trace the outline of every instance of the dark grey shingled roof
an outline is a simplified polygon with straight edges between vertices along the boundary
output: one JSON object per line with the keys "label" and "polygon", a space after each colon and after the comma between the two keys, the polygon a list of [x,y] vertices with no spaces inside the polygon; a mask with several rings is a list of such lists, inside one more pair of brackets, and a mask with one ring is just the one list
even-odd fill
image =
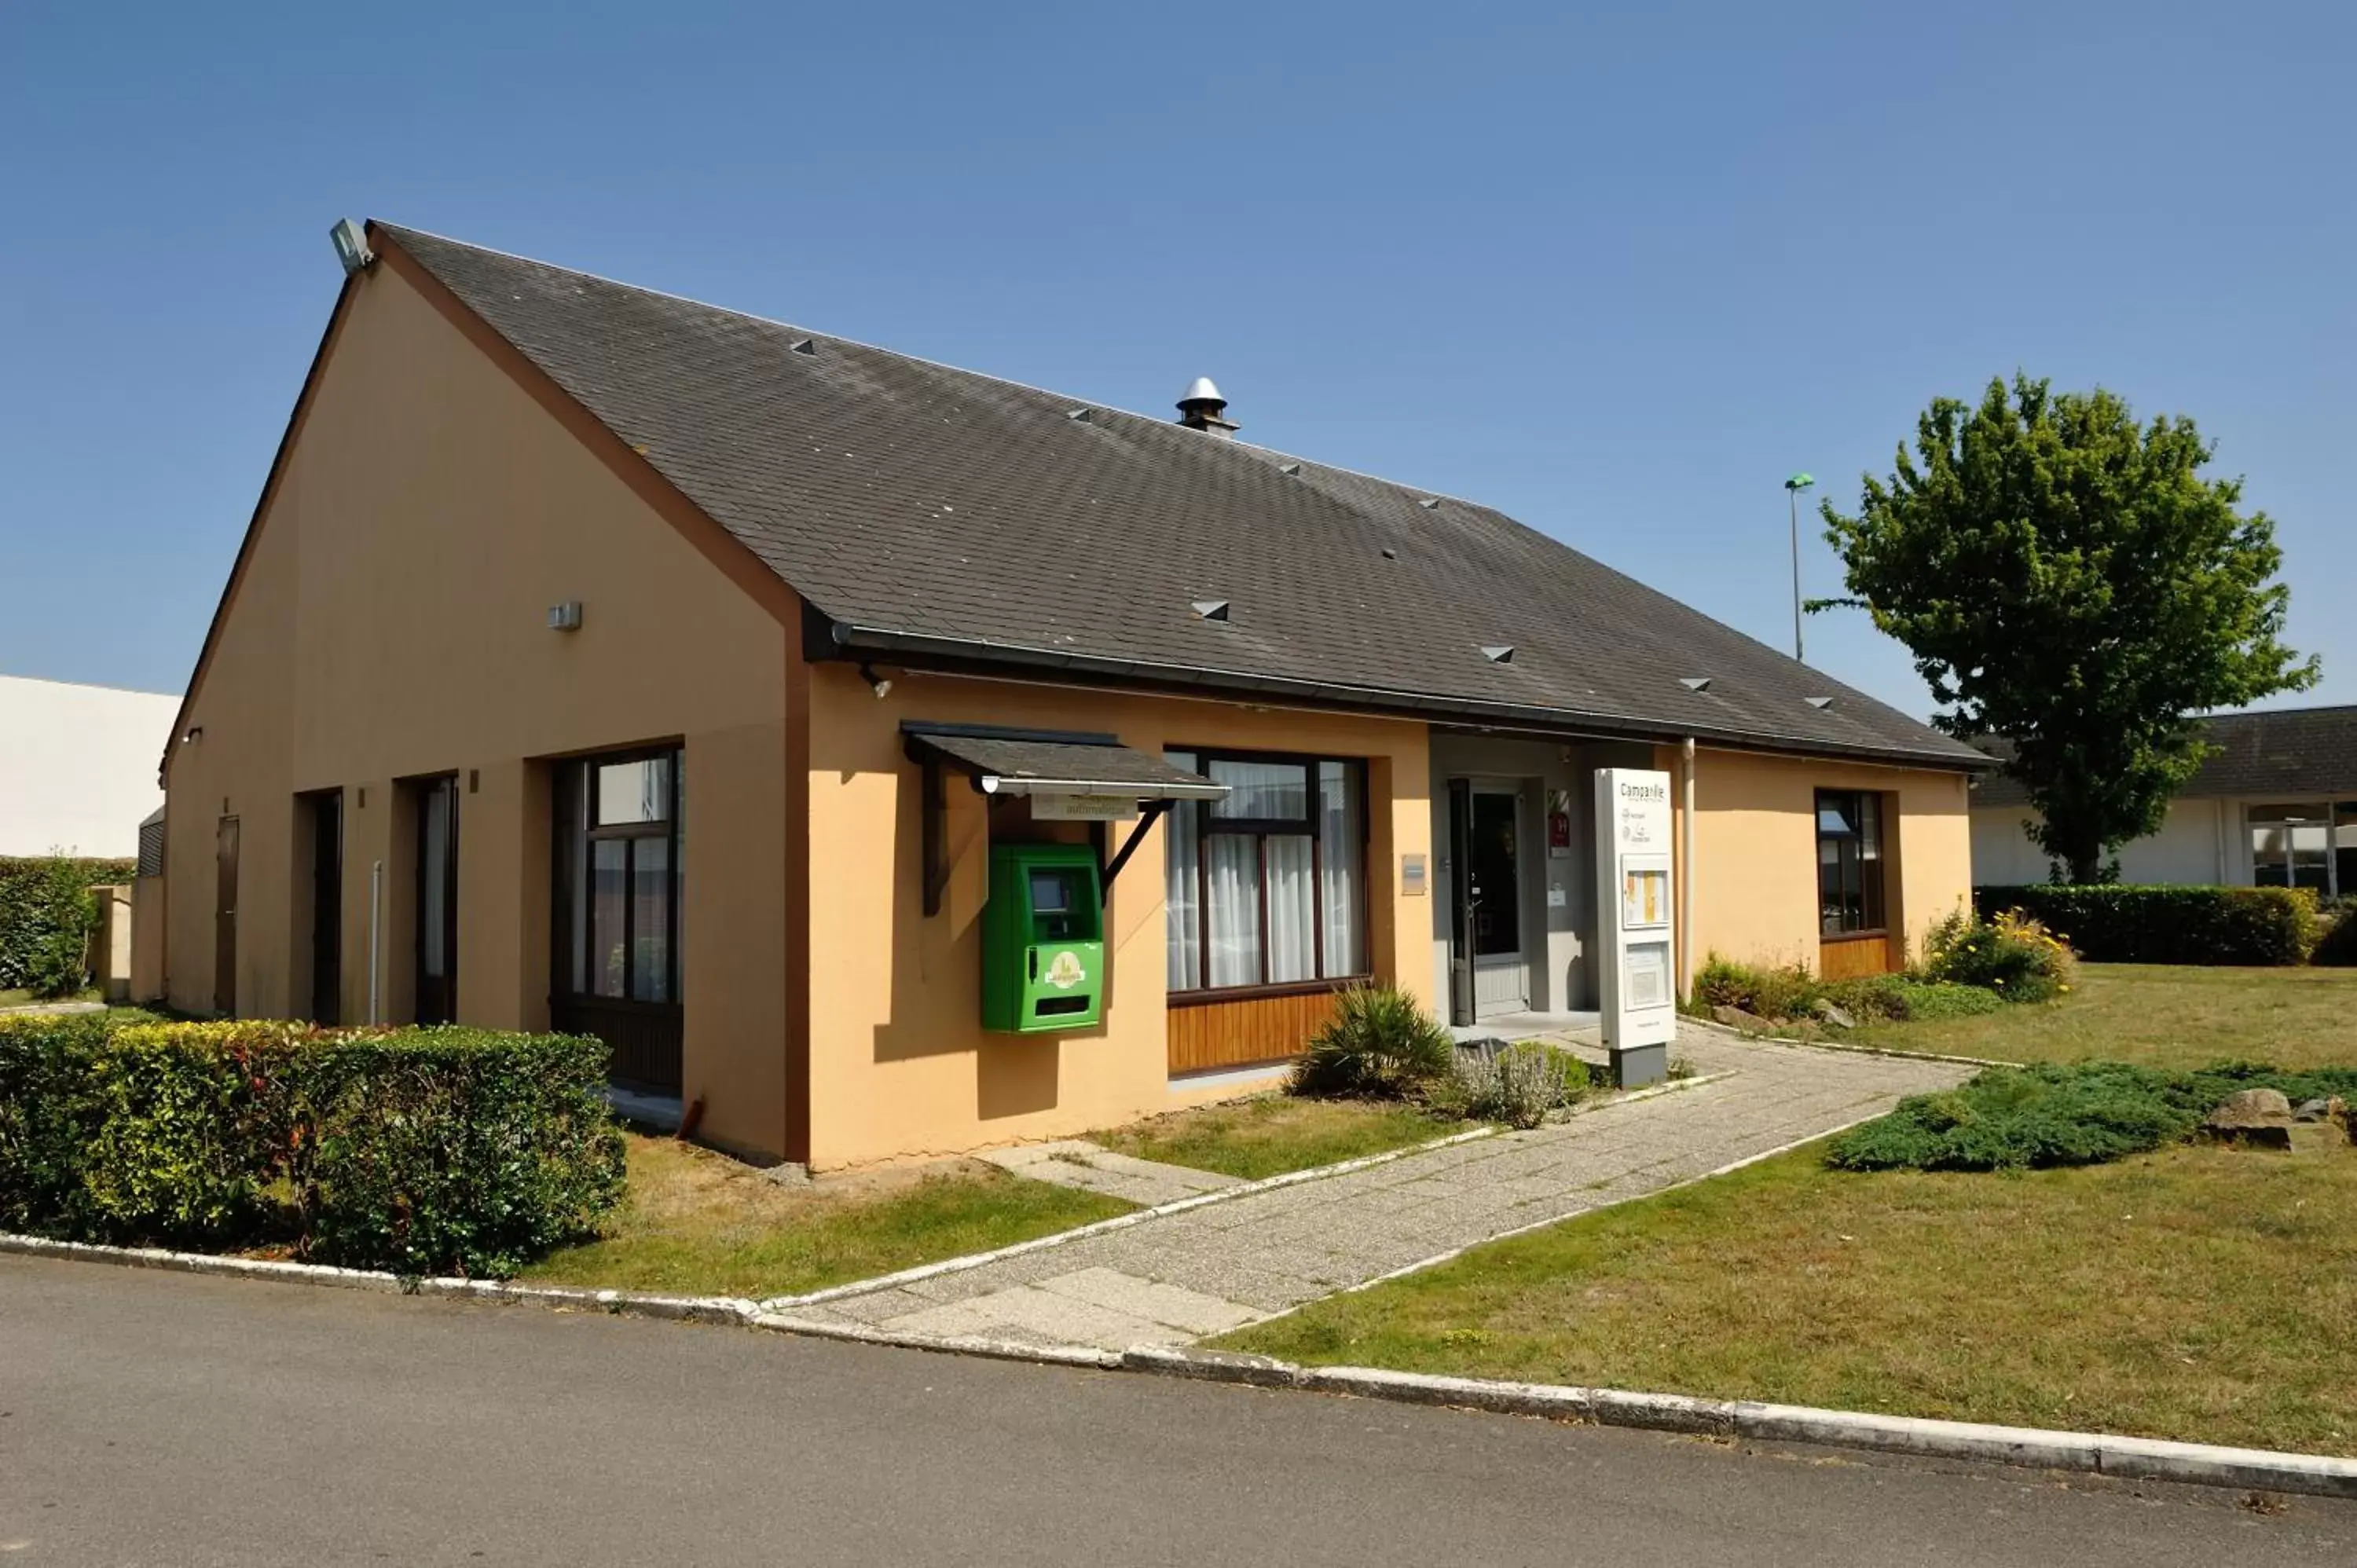
{"label": "dark grey shingled roof", "polygon": [[[1467,722],[1663,738],[1686,736],[1788,749],[1982,767],[1980,754],[1491,510],[989,377],[388,225],[376,226],[826,617],[844,647],[1303,698]],[[1228,619],[1203,619],[1190,605],[1229,600]]]}
{"label": "dark grey shingled roof", "polygon": [[[2203,763],[2179,798],[2269,797],[2289,801],[2357,799],[2357,704],[2215,714],[2206,721],[2204,739],[2220,749]],[[2026,807],[2029,797],[2018,782],[1999,773],[1982,779],[1972,796],[1975,806]],[[2003,743],[1992,742],[1986,748],[1994,757],[2007,755]]]}

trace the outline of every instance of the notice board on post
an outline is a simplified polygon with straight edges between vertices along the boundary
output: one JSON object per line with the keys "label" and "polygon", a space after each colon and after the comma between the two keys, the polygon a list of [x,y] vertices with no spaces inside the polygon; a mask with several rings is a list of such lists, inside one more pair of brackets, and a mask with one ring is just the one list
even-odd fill
{"label": "notice board on post", "polygon": [[1666,1075],[1666,1048],[1675,1036],[1677,1009],[1671,777],[1664,771],[1605,768],[1595,772],[1600,1004],[1603,1038],[1623,1086],[1657,1081]]}

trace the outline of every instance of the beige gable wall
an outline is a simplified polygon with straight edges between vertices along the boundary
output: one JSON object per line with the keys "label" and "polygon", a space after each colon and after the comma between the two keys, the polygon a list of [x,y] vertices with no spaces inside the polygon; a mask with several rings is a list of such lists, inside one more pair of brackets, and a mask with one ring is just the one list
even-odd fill
{"label": "beige gable wall", "polygon": [[[459,1015],[468,1023],[544,1026],[549,917],[548,757],[680,736],[686,746],[686,896],[682,961],[689,989],[685,1094],[708,1097],[715,1138],[774,1153],[785,1140],[786,697],[791,642],[779,618],[737,586],[393,267],[382,263],[358,280],[189,710],[202,740],[176,749],[170,769],[170,1000],[196,1011],[212,1006],[215,821],[225,808],[242,822],[237,1010],[248,1015],[302,1013],[309,1001],[307,856],[298,843],[295,792],[341,786],[347,805],[342,1016],[366,1017],[370,867],[384,863],[384,1016],[398,1021],[411,1011],[414,858],[399,778],[453,771],[460,776]],[[544,627],[549,605],[579,599],[584,628],[562,635]]]}
{"label": "beige gable wall", "polygon": [[[1964,775],[1706,749],[1698,752],[1695,779],[1693,954],[1696,967],[1712,951],[1743,962],[1817,962],[1819,936],[1814,794],[1819,789],[1872,791],[1896,797],[1898,812],[1885,853],[1896,858],[1889,888],[1909,958],[1920,957],[1931,925],[1970,901],[1972,834]],[[1663,747],[1656,765],[1677,775],[1677,751]]]}

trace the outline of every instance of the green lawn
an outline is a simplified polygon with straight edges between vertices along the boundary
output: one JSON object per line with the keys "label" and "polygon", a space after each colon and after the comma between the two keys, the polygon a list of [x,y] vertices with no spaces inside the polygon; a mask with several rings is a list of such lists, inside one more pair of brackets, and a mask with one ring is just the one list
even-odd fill
{"label": "green lawn", "polygon": [[604,1239],[558,1251],[523,1273],[532,1282],[756,1298],[803,1292],[1024,1240],[1129,1211],[1133,1206],[1103,1196],[1017,1177],[985,1165],[961,1166],[950,1174],[883,1173],[798,1187],[782,1187],[723,1155],[668,1140],[630,1136],[630,1195]]}
{"label": "green lawn", "polygon": [[1442,1120],[1419,1109],[1405,1105],[1305,1099],[1281,1094],[1269,1094],[1175,1112],[1089,1136],[1105,1148],[1130,1155],[1253,1179],[1304,1169],[1431,1141],[1473,1124]]}
{"label": "green lawn", "polygon": [[2112,1059],[2165,1068],[2199,1068],[2223,1059],[2256,1059],[2289,1069],[2357,1064],[2357,968],[2218,968],[2083,964],[2072,993],[2050,1004],[2021,1004],[1993,1015],[1911,1024],[1873,1024],[1842,1035],[1845,1041],[1901,1050],[1919,1050],[2026,1062]]}
{"label": "green lawn", "polygon": [[1734,1397],[1918,1415],[2357,1455],[2357,1152],[2310,1158],[2189,1145],[2104,1166],[2019,1175],[1847,1175],[1824,1169],[1814,1146],[1733,1175],[1483,1248],[1428,1273],[1323,1302],[1222,1342],[1297,1360]]}

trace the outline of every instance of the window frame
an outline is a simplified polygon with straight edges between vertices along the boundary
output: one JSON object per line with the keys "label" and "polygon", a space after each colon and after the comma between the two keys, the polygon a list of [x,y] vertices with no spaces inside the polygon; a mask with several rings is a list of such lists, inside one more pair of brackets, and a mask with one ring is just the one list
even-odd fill
{"label": "window frame", "polygon": [[[579,1004],[674,1012],[682,1007],[683,968],[680,943],[683,900],[683,745],[670,743],[576,755],[557,760],[555,794],[565,797],[568,813],[554,820],[554,853],[560,861],[553,946],[564,957],[553,965],[551,1000]],[[579,988],[581,980],[591,975],[595,938],[595,844],[619,840],[626,843],[621,872],[624,965],[620,993],[613,995]],[[657,1000],[637,996],[638,932],[636,841],[660,839],[665,843],[668,890],[665,901],[663,998]],[[662,819],[596,825],[597,780],[600,768],[651,760],[668,762]],[[576,832],[580,854],[577,865],[569,859]],[[577,942],[572,929],[579,916]]]}
{"label": "window frame", "polygon": [[[1318,974],[1310,978],[1216,986],[1206,983],[1166,992],[1167,1005],[1182,1006],[1323,993],[1372,981],[1371,828],[1372,820],[1367,759],[1333,754],[1207,746],[1172,741],[1160,748],[1161,755],[1184,754],[1193,758],[1192,770],[1209,779],[1213,762],[1274,764],[1303,767],[1306,783],[1304,814],[1299,818],[1246,818],[1214,816],[1212,800],[1174,801],[1169,811],[1195,812],[1198,978],[1208,981],[1211,966],[1210,838],[1215,835],[1247,836],[1254,839],[1260,974],[1266,976],[1271,968],[1268,869],[1265,840],[1271,837],[1306,837],[1310,844],[1311,950]],[[1321,767],[1329,762],[1342,767],[1346,790],[1355,779],[1358,793],[1359,877],[1355,894],[1362,954],[1357,973],[1327,976],[1324,840],[1319,829],[1322,793]]]}
{"label": "window frame", "polygon": [[[1819,940],[1842,941],[1889,937],[1888,840],[1890,813],[1887,809],[1887,796],[1870,789],[1819,788],[1813,791],[1812,822],[1813,832],[1813,887],[1819,912]],[[1842,920],[1847,919],[1849,869],[1856,866],[1860,925],[1825,929],[1824,887],[1824,847],[1829,840],[1840,846],[1835,863],[1842,886]],[[1850,816],[1858,827],[1848,834],[1827,833],[1823,825],[1824,810],[1829,801],[1853,802],[1858,809]],[[1873,801],[1877,853],[1869,859],[1864,852],[1865,802]],[[1870,879],[1864,869],[1869,863],[1874,870]]]}
{"label": "window frame", "polygon": [[[2322,897],[2334,897],[2341,891],[2343,879],[2339,876],[2340,836],[2343,827],[2355,821],[2341,800],[2288,800],[2279,797],[2244,804],[2244,840],[2250,858],[2252,886],[2309,887]],[[2258,834],[2271,831],[2283,834],[2280,883],[2260,880],[2263,867]],[[2295,841],[2299,829],[2320,828],[2324,839],[2320,849],[2310,851],[2313,865],[2320,874],[2319,880],[2310,883],[2298,879],[2302,851]]]}

